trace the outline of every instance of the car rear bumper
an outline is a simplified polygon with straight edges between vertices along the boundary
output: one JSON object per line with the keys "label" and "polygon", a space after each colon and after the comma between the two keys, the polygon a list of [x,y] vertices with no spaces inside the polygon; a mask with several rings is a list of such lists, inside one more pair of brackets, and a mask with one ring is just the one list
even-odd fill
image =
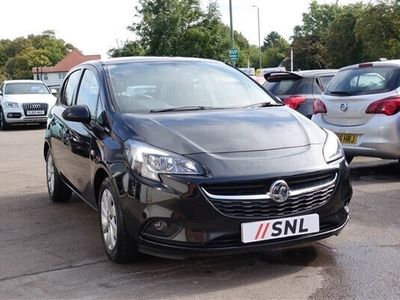
{"label": "car rear bumper", "polygon": [[312,117],[313,121],[322,127],[332,131],[338,134],[351,134],[359,136],[355,144],[342,144],[344,150],[346,155],[357,156],[368,156],[392,159],[400,158],[400,118],[398,114],[393,116],[379,115],[374,115],[365,125],[351,126],[338,126],[327,123],[323,118],[321,114],[317,114]]}

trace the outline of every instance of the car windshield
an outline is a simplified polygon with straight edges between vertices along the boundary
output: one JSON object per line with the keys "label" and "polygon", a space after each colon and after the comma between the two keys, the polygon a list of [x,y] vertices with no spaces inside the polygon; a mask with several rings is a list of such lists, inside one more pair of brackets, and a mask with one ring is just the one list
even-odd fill
{"label": "car windshield", "polygon": [[42,83],[7,83],[5,87],[5,94],[49,94],[50,92],[46,86]]}
{"label": "car windshield", "polygon": [[387,92],[395,89],[400,86],[400,69],[392,67],[359,67],[361,68],[351,69],[341,71],[336,75],[327,88],[326,93],[332,95],[344,95],[342,96],[354,95],[373,94]]}
{"label": "car windshield", "polygon": [[175,62],[143,62],[123,63],[104,66],[107,75],[107,79],[112,91],[118,107],[121,112],[136,113],[144,113],[174,110],[186,110],[243,107],[259,103],[278,104],[266,92],[251,80],[240,72],[221,63],[185,61]]}

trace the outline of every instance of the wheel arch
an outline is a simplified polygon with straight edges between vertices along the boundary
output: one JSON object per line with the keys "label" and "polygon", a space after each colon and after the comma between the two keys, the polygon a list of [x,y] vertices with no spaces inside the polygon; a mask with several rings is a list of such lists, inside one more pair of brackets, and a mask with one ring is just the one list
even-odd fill
{"label": "wheel arch", "polygon": [[50,151],[50,146],[48,142],[47,141],[44,143],[43,152],[45,161],[46,160],[49,149]]}
{"label": "wheel arch", "polygon": [[98,204],[99,198],[100,187],[105,178],[109,177],[109,175],[107,171],[103,168],[101,167],[96,171],[93,182],[93,186],[96,203]]}

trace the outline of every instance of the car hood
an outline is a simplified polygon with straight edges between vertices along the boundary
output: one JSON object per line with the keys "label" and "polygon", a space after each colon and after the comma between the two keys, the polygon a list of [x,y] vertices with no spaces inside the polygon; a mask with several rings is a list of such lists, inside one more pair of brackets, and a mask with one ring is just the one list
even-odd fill
{"label": "car hood", "polygon": [[4,99],[5,101],[21,103],[47,103],[51,105],[51,106],[55,104],[56,100],[56,99],[53,95],[49,94],[13,94],[11,95],[4,95]]}
{"label": "car hood", "polygon": [[163,113],[142,115],[132,114],[117,114],[121,121],[116,124],[124,124],[115,129],[118,135],[124,140],[132,138],[143,141],[159,148],[182,154],[209,153],[226,153],[260,151],[307,146],[311,144],[323,144],[326,138],[326,133],[316,125],[300,114],[284,106],[275,107],[244,109],[230,109],[207,111]]}

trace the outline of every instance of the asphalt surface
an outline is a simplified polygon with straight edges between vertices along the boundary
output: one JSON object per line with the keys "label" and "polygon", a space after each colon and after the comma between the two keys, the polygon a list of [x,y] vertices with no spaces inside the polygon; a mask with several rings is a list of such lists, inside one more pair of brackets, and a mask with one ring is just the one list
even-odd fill
{"label": "asphalt surface", "polygon": [[54,299],[59,298],[134,299],[278,299],[400,299],[400,167],[393,161],[357,158],[351,163],[354,194],[351,204],[351,220],[340,236],[292,249],[245,255],[175,261],[143,256],[139,262],[127,265],[118,265],[109,261],[104,252],[101,240],[96,212],[75,197],[68,204],[54,204],[49,201],[45,181],[45,166],[42,152],[43,130],[22,128],[0,133],[0,299]]}

